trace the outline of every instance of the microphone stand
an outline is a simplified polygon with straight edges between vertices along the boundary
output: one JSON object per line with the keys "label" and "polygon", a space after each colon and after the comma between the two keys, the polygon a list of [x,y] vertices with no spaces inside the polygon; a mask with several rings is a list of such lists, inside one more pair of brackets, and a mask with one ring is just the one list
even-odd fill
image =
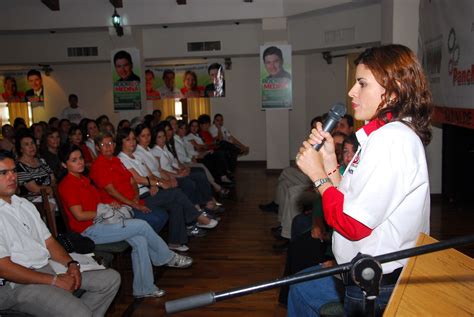
{"label": "microphone stand", "polygon": [[212,304],[224,300],[247,295],[283,286],[334,275],[349,272],[355,284],[359,286],[364,292],[368,310],[371,316],[375,314],[375,301],[378,294],[382,275],[381,263],[384,263],[460,246],[467,245],[474,243],[474,235],[470,235],[412,248],[373,257],[368,255],[359,254],[350,262],[323,269],[319,269],[312,272],[298,273],[293,275],[240,288],[235,288],[225,291],[204,293],[170,301],[165,303],[165,311],[170,314],[192,309]]}

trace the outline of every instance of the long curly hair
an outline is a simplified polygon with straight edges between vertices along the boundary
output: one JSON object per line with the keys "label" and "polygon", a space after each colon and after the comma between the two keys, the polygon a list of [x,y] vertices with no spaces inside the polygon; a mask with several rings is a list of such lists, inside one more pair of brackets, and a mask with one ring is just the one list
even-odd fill
{"label": "long curly hair", "polygon": [[400,121],[409,126],[420,138],[424,145],[430,144],[431,136],[431,127],[430,123],[432,108],[432,97],[422,68],[415,54],[408,48],[402,45],[393,44],[383,46],[370,48],[361,53],[355,61],[356,65],[363,64],[371,71],[377,82],[386,90],[382,96],[382,100],[375,115],[375,117],[386,122],[391,121]]}

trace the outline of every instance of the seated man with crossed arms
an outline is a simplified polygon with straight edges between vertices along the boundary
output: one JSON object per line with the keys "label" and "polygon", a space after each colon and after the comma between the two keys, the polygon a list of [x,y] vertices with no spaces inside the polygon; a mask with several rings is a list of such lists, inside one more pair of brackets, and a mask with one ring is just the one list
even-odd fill
{"label": "seated man with crossed arms", "polygon": [[[34,205],[27,200],[15,195],[17,187],[17,178],[14,159],[9,152],[0,150],[0,228],[0,280],[0,310],[10,309],[27,313],[36,316],[104,316],[116,294],[120,285],[120,275],[115,271],[110,269],[85,272],[81,273],[79,266],[53,237],[41,219]],[[56,275],[48,263],[50,258],[62,264],[67,267],[67,273]],[[76,298],[72,293],[79,289],[86,291],[80,298]]]}

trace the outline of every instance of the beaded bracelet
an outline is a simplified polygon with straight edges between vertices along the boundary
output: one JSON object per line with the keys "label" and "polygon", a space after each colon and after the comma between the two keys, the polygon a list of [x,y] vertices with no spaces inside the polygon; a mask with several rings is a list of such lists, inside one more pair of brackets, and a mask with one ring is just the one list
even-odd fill
{"label": "beaded bracelet", "polygon": [[327,176],[329,176],[335,173],[340,167],[339,163],[336,168],[332,171],[327,174]]}

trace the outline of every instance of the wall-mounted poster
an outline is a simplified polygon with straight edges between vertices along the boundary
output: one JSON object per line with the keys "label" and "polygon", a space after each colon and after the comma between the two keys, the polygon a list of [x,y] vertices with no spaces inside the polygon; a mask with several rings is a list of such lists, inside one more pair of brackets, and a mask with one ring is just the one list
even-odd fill
{"label": "wall-mounted poster", "polygon": [[198,64],[175,66],[153,66],[147,67],[145,72],[146,80],[146,86],[147,100],[157,100],[165,98],[174,98],[211,97],[225,97],[225,84],[223,63],[214,62],[206,64]]}
{"label": "wall-mounted poster", "polygon": [[31,69],[27,71],[26,70],[2,71],[0,74],[0,102],[31,102],[33,106],[44,106],[44,92],[42,76],[41,72],[35,69]]}
{"label": "wall-mounted poster", "polygon": [[474,43],[473,38],[474,26],[473,22],[474,2],[470,0],[456,0],[456,5],[452,5],[452,1],[444,0],[431,1],[423,0],[420,3],[420,26],[421,50],[424,69],[426,72],[435,105],[432,120],[439,123],[447,123],[474,129]]}
{"label": "wall-mounted poster", "polygon": [[141,72],[140,53],[138,49],[134,48],[128,48],[124,49],[119,49],[112,52],[112,64],[113,84],[113,88],[114,110],[134,110],[141,109],[141,93],[140,82],[141,84],[140,76]]}
{"label": "wall-mounted poster", "polygon": [[281,108],[291,108],[292,104],[292,93],[291,58],[291,45],[265,45],[260,47],[260,71],[261,87],[262,109]]}

